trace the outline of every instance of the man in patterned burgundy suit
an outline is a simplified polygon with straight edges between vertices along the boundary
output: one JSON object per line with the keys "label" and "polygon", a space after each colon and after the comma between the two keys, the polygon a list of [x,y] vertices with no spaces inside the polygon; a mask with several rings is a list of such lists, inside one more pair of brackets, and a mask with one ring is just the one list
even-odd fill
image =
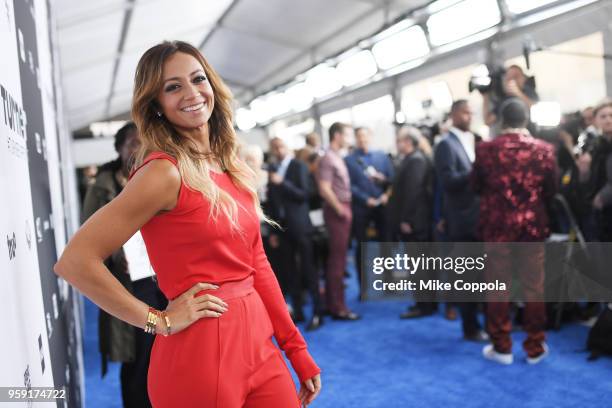
{"label": "man in patterned burgundy suit", "polygon": [[[478,231],[481,239],[486,242],[485,246],[488,257],[485,273],[487,282],[501,281],[508,282],[512,281],[512,267],[515,266],[526,302],[523,327],[528,334],[523,346],[527,354],[527,362],[532,364],[539,363],[548,353],[544,332],[546,319],[545,306],[542,302],[544,278],[544,247],[543,242],[550,233],[546,202],[554,196],[556,188],[556,165],[553,147],[547,143],[533,138],[526,129],[529,117],[528,108],[521,100],[514,98],[505,102],[501,107],[503,130],[494,140],[479,144],[476,149],[476,156],[472,176],[473,187],[480,195],[480,216]],[[490,302],[487,306],[487,327],[492,343],[483,349],[483,355],[487,358],[502,364],[511,364],[513,360],[508,298],[510,291],[508,287],[508,291],[489,293]],[[530,242],[519,246],[504,245],[500,242]]]}

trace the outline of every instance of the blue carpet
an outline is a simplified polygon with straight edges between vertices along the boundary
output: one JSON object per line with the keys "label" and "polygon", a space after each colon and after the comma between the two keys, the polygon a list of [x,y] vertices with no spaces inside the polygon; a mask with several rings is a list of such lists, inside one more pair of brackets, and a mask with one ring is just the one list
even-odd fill
{"label": "blue carpet", "polygon": [[[596,407],[609,406],[612,393],[612,358],[603,358],[595,362],[586,362],[587,354],[584,350],[588,328],[578,325],[566,325],[558,332],[548,332],[548,341],[552,354],[539,365],[530,366],[525,363],[521,343],[524,336],[522,332],[513,333],[515,360],[512,366],[503,366],[484,360],[481,356],[482,345],[461,341],[460,323],[446,321],[440,315],[418,320],[399,320],[397,316],[405,308],[405,304],[397,301],[357,303],[356,278],[348,278],[347,298],[350,307],[364,316],[360,322],[337,322],[327,319],[321,329],[312,333],[303,332],[313,355],[323,371],[323,392],[312,406],[340,408],[345,407],[492,407],[498,408],[533,407]],[[86,321],[84,338],[86,394],[87,408],[112,408],[121,406],[118,364],[110,364],[108,376],[100,380],[100,362],[97,341],[97,308],[86,300]]]}
{"label": "blue carpet", "polygon": [[84,297],[85,319],[83,338],[83,342],[85,373],[85,407],[90,408],[122,408],[119,374],[121,364],[109,362],[108,367],[108,371],[105,377],[101,379],[101,359],[99,351],[98,334],[98,307],[88,299]]}

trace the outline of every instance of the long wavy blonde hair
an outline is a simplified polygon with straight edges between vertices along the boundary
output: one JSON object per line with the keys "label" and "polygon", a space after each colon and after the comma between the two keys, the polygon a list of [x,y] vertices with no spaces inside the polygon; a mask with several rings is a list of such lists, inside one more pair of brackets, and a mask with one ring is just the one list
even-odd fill
{"label": "long wavy blonde hair", "polygon": [[[198,49],[187,43],[180,41],[165,41],[146,51],[141,58],[136,69],[132,108],[132,117],[139,130],[141,146],[134,158],[134,167],[139,166],[150,152],[162,151],[176,158],[181,178],[190,189],[199,191],[210,203],[210,216],[214,221],[221,211],[230,221],[233,230],[242,231],[237,223],[238,205],[231,195],[219,188],[210,176],[208,160],[212,158],[216,159],[235,184],[249,192],[252,196],[257,214],[261,220],[270,221],[262,212],[256,190],[256,175],[238,156],[239,143],[233,127],[232,112],[232,95],[229,89],[203,56]],[[202,66],[214,93],[214,107],[208,122],[210,153],[201,153],[192,139],[181,135],[170,121],[156,114],[160,109],[156,99],[163,85],[163,65],[173,55],[178,52],[186,53],[194,57]]]}

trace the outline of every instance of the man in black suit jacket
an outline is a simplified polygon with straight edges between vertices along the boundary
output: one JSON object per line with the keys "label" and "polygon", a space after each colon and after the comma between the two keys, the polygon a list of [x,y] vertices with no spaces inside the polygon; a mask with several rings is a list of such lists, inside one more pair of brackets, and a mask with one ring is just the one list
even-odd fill
{"label": "man in black suit jacket", "polygon": [[389,212],[391,224],[395,227],[393,239],[410,242],[425,242],[430,240],[431,232],[431,222],[433,179],[433,170],[431,162],[418,147],[420,133],[417,128],[406,127],[399,130],[397,144],[403,158],[396,170],[392,186],[392,195],[389,201]]}
{"label": "man in black suit jacket", "polygon": [[[405,127],[399,130],[397,137],[398,152],[403,158],[396,169],[392,187],[392,193],[388,204],[389,212],[389,225],[393,227],[391,241],[410,242],[412,247],[419,253],[426,252],[426,247],[431,238],[431,220],[433,188],[433,167],[431,162],[418,147],[421,135],[419,130],[413,127]],[[434,291],[416,291],[414,295],[416,303],[399,316],[402,318],[412,318],[425,316],[433,314],[437,308]]]}
{"label": "man in black suit jacket", "polygon": [[302,308],[303,300],[301,295],[303,278],[306,278],[313,303],[313,318],[306,329],[313,330],[322,325],[322,312],[320,307],[318,274],[313,265],[313,249],[312,236],[313,228],[309,215],[309,200],[311,191],[309,171],[306,165],[292,156],[283,140],[279,138],[273,138],[270,142],[270,152],[277,162],[270,170],[269,174],[268,203],[268,215],[280,224],[283,230],[279,234],[278,242],[285,261],[281,267],[285,270],[280,273],[289,273],[289,280],[290,292],[293,302],[295,321],[304,320]]}
{"label": "man in black suit jacket", "polygon": [[[446,222],[448,238],[450,242],[471,242],[476,241],[476,229],[479,213],[479,198],[470,187],[470,176],[475,155],[476,136],[470,132],[472,113],[467,100],[458,100],[453,103],[451,110],[452,127],[449,132],[436,146],[434,160],[435,164],[436,176],[440,182],[443,192],[443,211]],[[479,341],[487,341],[488,337],[482,329],[477,317],[477,303],[467,302],[460,304],[464,338],[468,340]]]}

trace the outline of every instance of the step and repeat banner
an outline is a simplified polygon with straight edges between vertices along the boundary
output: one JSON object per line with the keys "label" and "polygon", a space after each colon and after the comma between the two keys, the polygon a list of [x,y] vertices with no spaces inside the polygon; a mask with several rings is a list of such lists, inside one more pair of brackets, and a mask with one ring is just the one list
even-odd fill
{"label": "step and repeat banner", "polygon": [[60,163],[72,161],[68,154],[69,136],[63,123],[52,22],[49,2],[45,0],[1,0],[0,5],[0,170],[0,250],[0,313],[1,317],[0,352],[0,387],[23,387],[34,390],[38,387],[65,388],[65,397],[48,402],[33,400],[10,404],[10,406],[41,406],[82,407],[83,373],[81,342],[80,298],[76,292],[54,274],[52,268],[65,244],[67,233],[71,230],[69,198],[64,187],[67,176],[62,173]]}

